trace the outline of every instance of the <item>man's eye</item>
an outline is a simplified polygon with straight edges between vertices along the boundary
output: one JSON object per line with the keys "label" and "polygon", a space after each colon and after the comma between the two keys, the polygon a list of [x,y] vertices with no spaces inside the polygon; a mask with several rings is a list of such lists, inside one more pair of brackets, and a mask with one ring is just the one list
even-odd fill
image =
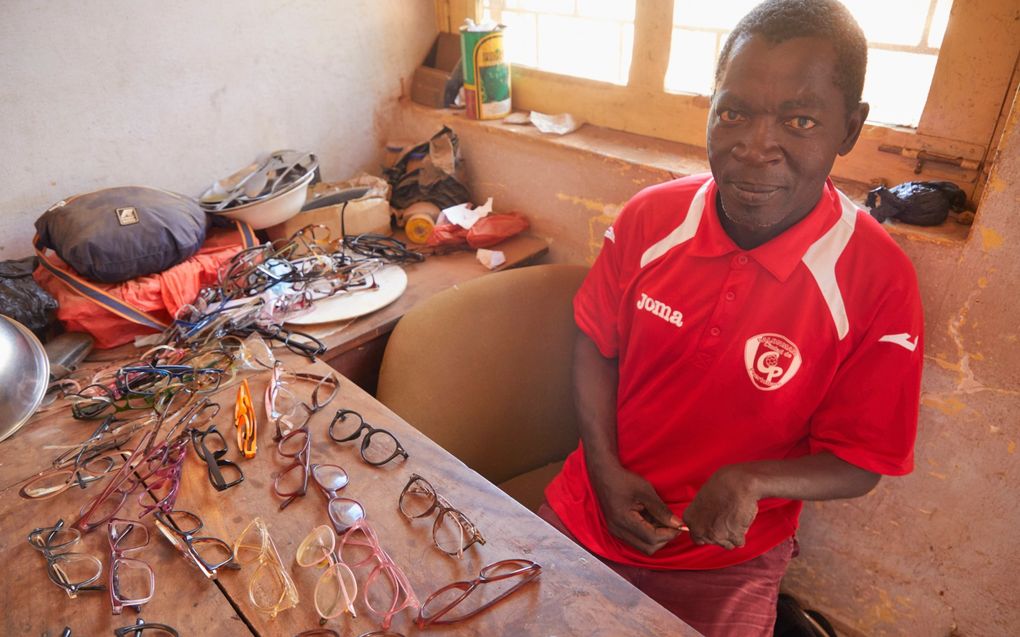
{"label": "man's eye", "polygon": [[787,120],[786,124],[792,128],[800,130],[809,130],[815,127],[817,124],[811,117],[799,116],[798,117],[794,117]]}
{"label": "man's eye", "polygon": [[742,120],[743,116],[738,112],[733,110],[727,109],[723,109],[718,112],[718,116],[721,121],[729,123],[737,122]]}

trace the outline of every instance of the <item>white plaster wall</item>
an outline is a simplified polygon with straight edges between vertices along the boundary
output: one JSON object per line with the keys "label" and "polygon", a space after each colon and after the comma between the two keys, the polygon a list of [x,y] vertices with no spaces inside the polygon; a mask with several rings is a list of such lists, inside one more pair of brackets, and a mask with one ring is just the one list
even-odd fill
{"label": "white plaster wall", "polygon": [[436,32],[433,0],[174,0],[91,0],[87,2],[0,0],[0,260],[29,255],[34,221],[49,205],[67,196],[108,186],[142,184],[197,196],[210,182],[249,163],[258,153],[285,147],[317,152],[325,179],[343,179],[361,170],[376,170],[387,114],[431,44]]}

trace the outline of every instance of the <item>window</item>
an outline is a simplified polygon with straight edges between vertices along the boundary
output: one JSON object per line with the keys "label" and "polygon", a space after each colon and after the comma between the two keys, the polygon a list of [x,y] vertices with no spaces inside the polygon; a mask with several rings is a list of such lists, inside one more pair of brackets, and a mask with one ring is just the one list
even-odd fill
{"label": "window", "polygon": [[[871,0],[843,0],[860,25],[869,41],[869,65],[863,99],[873,105],[869,120],[889,124],[917,127],[924,108],[953,0],[897,0],[882,2]],[[715,64],[724,43],[736,22],[754,6],[758,0],[734,0],[711,2],[692,2],[688,0],[675,0],[670,55],[665,80],[665,91],[708,95],[712,92]]]}
{"label": "window", "polygon": [[[717,50],[733,25],[756,1],[744,0],[444,0],[467,7],[465,14],[492,18],[507,25],[507,51],[513,66],[514,108],[555,113],[568,111],[596,125],[703,147]],[[870,63],[864,98],[872,104],[872,116],[854,153],[836,162],[834,178],[865,184],[880,182],[894,184],[913,179],[953,180],[973,196],[983,180],[984,166],[1006,101],[1016,89],[1013,75],[1020,47],[1015,20],[1015,0],[844,0],[864,28],[870,44]]]}
{"label": "window", "polygon": [[488,0],[484,5],[483,18],[493,19],[506,26],[505,45],[509,62],[555,73],[623,85],[627,83],[633,47],[635,0]]}

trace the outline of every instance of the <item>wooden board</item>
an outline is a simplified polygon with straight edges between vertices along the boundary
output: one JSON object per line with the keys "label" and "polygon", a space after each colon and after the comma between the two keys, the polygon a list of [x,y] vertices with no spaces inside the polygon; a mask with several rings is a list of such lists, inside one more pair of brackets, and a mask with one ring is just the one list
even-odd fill
{"label": "wooden board", "polygon": [[[112,614],[108,592],[82,592],[73,600],[48,578],[45,558],[28,544],[27,537],[34,528],[53,526],[61,518],[69,526],[77,517],[81,506],[102,490],[102,481],[83,491],[74,489],[45,500],[26,500],[18,496],[16,486],[0,491],[0,555],[4,556],[4,585],[0,587],[0,608],[4,609],[0,625],[0,635],[59,635],[64,626],[71,627],[73,635],[111,635],[116,628],[133,623],[138,615],[147,620],[172,625],[183,635],[217,634],[222,635],[250,634],[243,621],[217,586],[188,564],[156,531],[149,516],[143,520],[150,536],[147,548],[133,556],[147,562],[155,573],[155,595],[138,613],[127,607],[119,617]],[[85,535],[72,550],[93,555],[103,563],[102,583],[107,585],[111,558],[107,531],[105,525]],[[118,516],[135,520],[139,510],[133,495]],[[5,444],[0,453],[6,461],[12,448]]]}

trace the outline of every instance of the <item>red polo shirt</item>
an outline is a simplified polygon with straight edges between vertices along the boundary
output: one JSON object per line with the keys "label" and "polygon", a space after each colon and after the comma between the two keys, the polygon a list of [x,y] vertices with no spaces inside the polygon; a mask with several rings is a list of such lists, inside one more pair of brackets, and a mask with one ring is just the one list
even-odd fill
{"label": "red polo shirt", "polygon": [[[681,516],[703,483],[720,467],[739,462],[791,458],[827,451],[854,465],[882,474],[897,475],[912,471],[922,362],[922,312],[913,264],[877,222],[828,183],[817,206],[795,226],[754,250],[742,250],[727,236],[717,217],[715,184],[709,175],[698,175],[646,189],[632,199],[608,232],[601,253],[574,301],[576,322],[606,357],[619,359],[617,419],[619,457],[624,467],[647,478],[676,515]],[[755,558],[794,533],[802,503],[783,499],[763,499],[742,548],[728,551],[714,545],[696,546],[683,534],[649,558],[608,533],[580,448],[568,458],[560,475],[547,487],[546,498],[567,527],[590,551],[616,562],[660,569],[706,569],[723,567]]]}

